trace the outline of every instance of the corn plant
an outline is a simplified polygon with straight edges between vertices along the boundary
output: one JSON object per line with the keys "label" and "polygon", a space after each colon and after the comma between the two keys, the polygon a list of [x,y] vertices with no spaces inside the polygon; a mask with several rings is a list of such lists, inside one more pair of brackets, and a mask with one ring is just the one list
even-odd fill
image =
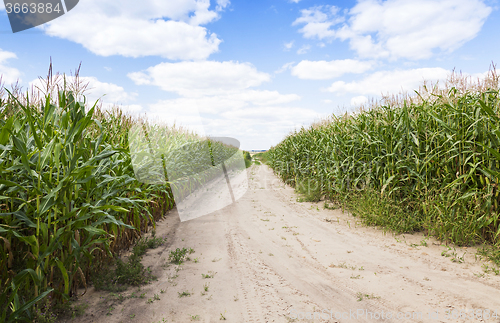
{"label": "corn plant", "polygon": [[[148,123],[141,119],[124,114],[119,108],[102,111],[97,102],[90,107],[77,100],[84,97],[79,91],[82,87],[78,84],[57,83],[58,76],[53,77],[50,68],[44,97],[24,94],[16,87],[6,95],[0,89],[0,268],[5,269],[0,272],[0,318],[1,322],[33,321],[37,304],[44,299],[52,302],[65,302],[68,298],[76,296],[80,287],[87,288],[91,278],[121,250],[130,246],[141,237],[141,232],[146,230],[175,205],[171,185],[177,185],[186,195],[197,185],[210,179],[213,164],[220,159],[231,165],[235,149],[216,141],[201,138],[180,128]],[[138,151],[156,149],[162,165],[156,172],[164,176],[148,183],[140,180],[141,174],[136,174],[134,165],[150,162],[139,154],[131,154],[130,136],[138,128],[147,129],[155,146],[142,145]],[[188,145],[209,146],[211,160],[207,163],[206,156],[185,154],[176,148]],[[184,180],[183,172],[200,170],[208,170],[204,175]],[[164,163],[179,174],[169,173],[176,181],[168,181]],[[178,163],[184,167],[176,168],[171,163]]]}
{"label": "corn plant", "polygon": [[[7,269],[1,271],[1,291],[2,321],[33,320],[32,306],[51,293],[54,299],[64,300],[75,295],[79,286],[86,286],[90,270],[99,265],[99,260],[111,257],[113,251],[121,245],[120,241],[137,239],[133,232],[153,222],[151,202],[155,196],[146,197],[151,193],[169,193],[165,188],[145,186],[135,180],[124,136],[107,128],[94,116],[96,105],[89,109],[75,100],[73,93],[61,90],[56,106],[49,95],[41,106],[30,103],[28,97],[24,98],[23,103],[11,93],[0,102],[0,198],[1,202],[0,235],[0,267]],[[167,207],[173,206],[173,201],[167,201]],[[114,121],[107,120],[107,127]]]}
{"label": "corn plant", "polygon": [[322,195],[343,205],[370,224],[385,226],[400,232],[425,231],[435,235],[439,238],[461,244],[488,242],[498,246],[500,242],[499,196],[500,164],[500,102],[497,77],[494,71],[490,75],[489,88],[483,87],[479,90],[472,88],[451,87],[441,91],[419,92],[412,98],[384,104],[376,104],[369,109],[352,115],[334,116],[328,121],[295,131],[268,152],[269,164],[283,181],[295,187],[318,188]]}

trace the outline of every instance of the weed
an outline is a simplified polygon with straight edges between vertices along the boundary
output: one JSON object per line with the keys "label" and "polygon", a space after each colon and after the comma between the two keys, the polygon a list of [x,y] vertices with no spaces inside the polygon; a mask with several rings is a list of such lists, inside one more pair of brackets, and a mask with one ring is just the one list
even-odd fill
{"label": "weed", "polygon": [[115,292],[120,292],[126,290],[130,286],[146,285],[157,278],[152,273],[150,268],[145,268],[141,262],[141,258],[145,253],[147,249],[158,247],[164,243],[165,239],[157,238],[154,237],[150,239],[147,238],[138,240],[138,242],[133,248],[132,254],[128,258],[126,263],[120,258],[116,258],[114,269],[104,271],[104,274],[94,275],[93,277],[94,287],[98,290],[105,290]]}
{"label": "weed", "polygon": [[109,307],[106,314],[107,316],[112,315],[112,311],[116,308],[112,307]]}
{"label": "weed", "polygon": [[213,278],[216,273],[217,272],[209,271],[208,274],[202,274],[202,276],[204,279]]}
{"label": "weed", "polygon": [[194,250],[190,248],[191,249],[181,248],[183,249],[178,248],[177,247],[175,251],[171,251],[169,257],[169,261],[171,261],[173,263],[180,265],[185,259],[188,252],[193,254]]}
{"label": "weed", "polygon": [[184,291],[182,292],[178,292],[178,296],[179,298],[191,296],[191,293],[188,291]]}
{"label": "weed", "polygon": [[359,292],[356,294],[357,300],[358,301],[360,301],[364,299],[364,298],[371,299],[376,299],[381,297],[377,296],[376,296],[372,294],[367,294]]}

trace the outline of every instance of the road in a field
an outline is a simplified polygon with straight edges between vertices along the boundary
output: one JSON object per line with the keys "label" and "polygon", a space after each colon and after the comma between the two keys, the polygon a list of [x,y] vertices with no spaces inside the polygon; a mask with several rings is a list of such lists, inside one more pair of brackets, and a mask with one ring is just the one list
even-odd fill
{"label": "road in a field", "polygon": [[[139,289],[133,288],[119,296],[92,290],[80,299],[79,304],[90,304],[84,315],[70,322],[221,322],[354,322],[500,322],[500,277],[491,272],[485,273],[483,263],[475,260],[473,248],[458,248],[450,250],[432,238],[426,240],[422,234],[397,236],[357,223],[357,219],[338,210],[323,209],[324,203],[299,203],[292,188],[284,186],[266,165],[254,166],[248,169],[249,191],[234,204],[212,214],[181,223],[174,209],[158,224],[157,236],[164,235],[168,237],[167,245],[148,251],[143,263],[150,267],[159,280]],[[190,260],[179,266],[167,263],[170,250],[183,247],[195,249]],[[448,257],[440,255],[446,249]]]}

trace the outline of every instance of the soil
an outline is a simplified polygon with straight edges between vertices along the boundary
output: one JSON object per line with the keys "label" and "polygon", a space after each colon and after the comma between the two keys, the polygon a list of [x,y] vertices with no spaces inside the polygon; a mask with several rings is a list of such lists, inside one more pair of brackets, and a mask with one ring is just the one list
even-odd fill
{"label": "soil", "polygon": [[[493,268],[492,264],[477,258],[475,249],[449,246],[421,234],[394,235],[377,228],[364,226],[358,219],[341,210],[324,209],[324,202],[314,203],[298,202],[294,189],[283,185],[266,165],[254,165],[248,170],[249,190],[237,201],[221,210],[189,221],[180,222],[176,209],[171,211],[157,224],[156,236],[167,236],[167,243],[156,249],[149,250],[143,259],[143,265],[149,266],[158,280],[140,288],[131,288],[121,294],[97,291],[92,288],[77,301],[76,306],[87,307],[84,314],[71,320],[77,322],[207,322],[342,322],[500,322],[500,275],[486,268]],[[180,265],[169,263],[168,258],[171,250],[182,247],[195,249],[189,260]]]}

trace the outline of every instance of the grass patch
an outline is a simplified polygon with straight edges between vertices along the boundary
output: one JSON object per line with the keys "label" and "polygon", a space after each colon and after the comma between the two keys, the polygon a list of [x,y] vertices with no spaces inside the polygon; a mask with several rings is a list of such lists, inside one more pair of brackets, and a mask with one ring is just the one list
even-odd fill
{"label": "grass patch", "polygon": [[125,290],[130,286],[146,285],[157,278],[151,273],[151,268],[145,268],[141,261],[142,257],[148,249],[153,249],[158,247],[164,243],[166,239],[155,237],[153,230],[153,237],[140,239],[133,248],[132,253],[125,262],[120,258],[116,258],[114,265],[93,276],[93,282],[96,290],[104,290],[114,292],[120,292]]}
{"label": "grass patch", "polygon": [[181,264],[186,260],[190,260],[188,256],[187,255],[196,252],[191,248],[185,248],[179,249],[181,248],[176,248],[176,250],[170,252],[169,259],[170,262],[180,265]]}
{"label": "grass patch", "polygon": [[213,278],[214,277],[216,273],[212,271],[209,271],[208,274],[202,274],[202,278],[206,279],[211,278]]}

